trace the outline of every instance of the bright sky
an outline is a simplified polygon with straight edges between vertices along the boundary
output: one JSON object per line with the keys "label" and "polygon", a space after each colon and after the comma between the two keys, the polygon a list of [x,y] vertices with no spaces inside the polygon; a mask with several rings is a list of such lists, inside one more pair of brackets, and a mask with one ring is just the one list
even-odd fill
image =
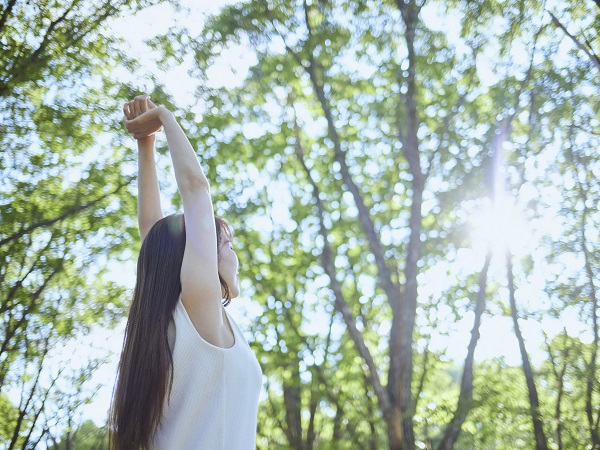
{"label": "bright sky", "polygon": [[[545,222],[536,224],[535,230],[526,222],[520,210],[530,197],[541,195],[534,187],[525,185],[519,203],[515,205],[511,199],[501,197],[495,207],[491,205],[473,216],[473,231],[476,243],[472,249],[462,249],[458,252],[456,262],[466,274],[478,271],[482,267],[487,245],[510,245],[517,255],[531,252],[539,261],[543,257],[536,250],[541,234],[552,232],[553,215],[557,211],[550,211]],[[164,73],[152,68],[152,55],[142,41],[165,31],[173,24],[187,24],[199,31],[207,14],[216,12],[225,2],[196,2],[188,0],[183,3],[190,7],[190,14],[175,13],[169,5],[161,5],[144,11],[135,18],[129,17],[113,22],[108,30],[127,39],[129,55],[141,60],[146,69],[156,71],[182,108],[190,104],[196,82],[187,75],[188,63]],[[85,348],[88,343],[113,352],[114,357],[97,371],[92,383],[104,384],[94,402],[83,410],[83,414],[99,424],[105,422],[123,334],[124,325],[111,331],[99,329],[92,335],[78,342],[77,348]],[[510,365],[520,365],[521,361],[510,318],[486,315],[482,323],[481,335],[476,354],[476,360],[503,357]],[[473,313],[467,313],[457,324],[443,318],[451,313],[442,308],[439,312],[441,327],[449,333],[450,338],[442,334],[433,334],[431,348],[437,350],[447,348],[447,357],[459,362],[464,359],[473,321]],[[539,322],[531,320],[521,322],[522,329],[533,364],[539,364],[545,357],[545,353],[538,350],[543,343],[542,328],[551,337],[567,326],[573,335],[587,332],[578,320],[576,311],[568,311],[571,318],[560,322],[547,318]],[[209,74],[209,83],[233,87],[240,84],[246,73],[246,68],[254,62],[252,54],[239,46],[226,51]],[[544,266],[539,266],[525,284],[521,283],[517,292],[517,303],[532,309],[542,308],[547,297],[544,291]],[[440,263],[427,274],[420,277],[420,296],[437,296],[452,280],[447,274],[448,263]],[[243,330],[261,311],[248,297],[241,297],[229,309]],[[439,12],[426,6],[421,14],[429,26],[446,29],[451,39],[458,34],[457,19],[445,17],[443,23]],[[120,266],[113,265],[111,277],[131,288],[134,284],[135,262]],[[490,278],[505,286],[505,267],[502,257],[495,257],[490,272]],[[327,316],[318,314],[307,321],[306,332],[322,332],[326,327]],[[477,68],[489,78],[491,71],[484,62]],[[160,157],[159,165],[169,165],[168,157]],[[287,203],[285,197],[277,197],[273,200],[283,205]],[[122,73],[123,79],[133,79],[132,74]],[[165,186],[165,191],[172,192],[173,184]],[[163,196],[163,209],[170,203]],[[73,346],[73,355],[82,354]],[[389,330],[384,323],[380,332]],[[284,224],[286,217],[277,218]],[[502,248],[495,248],[500,256]],[[506,300],[506,289],[501,290]],[[338,327],[338,332],[342,332],[343,327]]]}

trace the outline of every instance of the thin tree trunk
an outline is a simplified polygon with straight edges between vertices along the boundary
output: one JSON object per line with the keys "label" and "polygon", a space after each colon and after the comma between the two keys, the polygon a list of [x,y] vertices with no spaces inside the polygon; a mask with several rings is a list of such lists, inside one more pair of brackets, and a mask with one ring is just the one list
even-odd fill
{"label": "thin tree trunk", "polygon": [[[319,393],[315,391],[317,390],[314,386],[311,392],[311,396],[310,400],[309,411],[310,415],[305,444],[304,448],[307,450],[313,450],[315,439],[315,429],[314,424],[316,412],[318,407]],[[313,379],[312,381],[313,385],[319,383]]]}
{"label": "thin tree trunk", "polygon": [[333,433],[332,438],[332,442],[336,442],[341,439],[342,434],[341,431],[341,426],[343,414],[343,405],[339,403],[336,403],[336,413],[334,419]]}
{"label": "thin tree trunk", "polygon": [[[36,440],[30,448],[37,449],[40,442],[49,431],[50,430],[46,427],[44,427]],[[22,450],[28,450],[24,448],[23,448]]]}
{"label": "thin tree trunk", "polygon": [[476,302],[474,323],[471,333],[471,339],[468,347],[468,351],[464,366],[461,382],[459,398],[452,420],[446,428],[438,450],[449,450],[453,449],[461,430],[461,428],[468,414],[472,407],[473,399],[473,364],[475,351],[480,335],[479,329],[480,329],[481,318],[485,308],[487,277],[492,255],[489,251],[486,256],[485,262],[479,277],[477,298]]}
{"label": "thin tree trunk", "polygon": [[423,361],[421,374],[419,378],[418,387],[415,396],[415,411],[418,407],[418,403],[420,398],[423,391],[425,381],[427,372],[427,365],[429,357],[429,351],[430,339],[428,339],[423,353]]}
{"label": "thin tree trunk", "polygon": [[346,324],[349,334],[353,341],[359,354],[365,362],[368,368],[367,377],[378,399],[384,417],[388,423],[394,423],[398,417],[393,409],[387,394],[382,385],[378,374],[377,367],[361,333],[357,328],[355,319],[342,292],[340,284],[336,277],[336,271],[333,259],[333,254],[328,242],[328,234],[324,220],[325,209],[320,197],[320,191],[305,161],[298,126],[295,122],[296,148],[296,154],[306,174],[307,178],[313,189],[313,198],[316,204],[319,223],[319,233],[323,239],[323,247],[321,256],[323,268],[330,279],[330,285],[334,295],[334,305],[341,314]]}
{"label": "thin tree trunk", "polygon": [[556,437],[558,448],[558,450],[563,450],[562,435],[562,427],[561,406],[564,390],[564,379],[567,367],[567,361],[569,353],[569,348],[566,347],[567,339],[567,334],[565,328],[563,336],[564,337],[563,362],[560,373],[558,369],[556,360],[553,354],[552,349],[548,341],[547,337],[544,332],[547,349],[551,363],[554,376],[557,380],[558,386],[557,397],[555,407],[555,420],[557,424],[556,431]]}
{"label": "thin tree trunk", "polygon": [[590,290],[590,297],[592,301],[592,316],[594,340],[592,344],[592,353],[588,367],[588,374],[586,384],[586,414],[590,428],[591,437],[594,450],[600,449],[600,435],[598,431],[598,418],[594,418],[594,403],[593,399],[594,389],[598,382],[596,375],[597,360],[599,341],[598,318],[598,302],[594,280],[594,275],[591,263],[591,258],[587,246],[585,227],[587,217],[589,210],[585,204],[587,195],[583,192],[584,209],[581,220],[581,244],[583,249],[585,264],[585,268],[588,279],[588,283]]}
{"label": "thin tree trunk", "polygon": [[[302,407],[301,402],[301,394],[299,361],[297,357],[297,351],[290,350],[288,354],[290,357],[284,364],[284,368],[291,370],[291,377],[283,382],[283,397],[286,427],[284,429],[289,444],[293,449],[304,450],[303,446],[302,419],[301,411]],[[277,342],[280,342],[281,337],[276,329],[276,334]],[[275,299],[278,296],[274,295]]]}
{"label": "thin tree trunk", "polygon": [[[309,15],[309,6],[305,0],[304,4],[305,20],[309,36],[305,44],[308,49],[308,66],[283,40],[287,51],[308,74],[315,93],[325,116],[328,128],[328,136],[333,143],[335,160],[339,163],[342,179],[353,196],[358,212],[358,217],[377,265],[379,280],[391,306],[394,317],[407,317],[400,311],[401,299],[400,286],[392,280],[392,273],[385,259],[383,247],[377,234],[369,210],[365,203],[359,188],[352,178],[335,124],[331,108],[323,86],[325,74],[316,71],[323,68],[318,67],[310,50],[313,38]],[[324,209],[320,201],[318,188],[312,179],[300,151],[299,158],[313,188],[313,194],[319,210],[321,226],[321,234],[324,238],[323,260],[325,269],[330,277],[336,300],[336,307],[341,313],[359,353],[369,368],[369,379],[377,396],[383,416],[388,426],[391,449],[404,450],[403,442],[404,435],[401,411],[398,404],[390,400],[389,391],[383,390],[376,367],[360,333],[356,327],[355,320],[347,306],[335,277],[335,268],[333,264],[332,255],[327,242],[327,232],[323,223]],[[391,337],[390,357],[397,360],[393,345],[394,337]],[[412,372],[412,355],[410,351],[409,368],[403,368],[410,376]],[[265,2],[263,2],[266,12],[273,21],[273,16]],[[300,140],[296,132],[297,154]],[[408,438],[412,443],[409,449],[414,448],[414,438]],[[408,391],[410,400],[410,380],[408,380]],[[412,329],[409,350],[412,347]],[[330,269],[325,266],[331,264]],[[409,421],[412,425],[412,417]]]}
{"label": "thin tree trunk", "polygon": [[369,446],[370,450],[377,450],[377,433],[375,421],[375,414],[373,410],[373,406],[371,400],[368,390],[369,384],[367,379],[363,373],[363,377],[365,384],[365,395],[367,411],[367,418],[369,425],[370,430],[369,441]]}
{"label": "thin tree trunk", "polygon": [[[267,399],[269,403],[271,409],[272,415],[271,417],[275,419],[279,427],[287,438],[287,426],[283,423],[278,415],[280,408],[275,405],[272,398],[276,398],[275,394],[270,391],[270,384],[267,378],[265,388],[267,395]],[[273,440],[272,444],[279,443],[279,441]]]}
{"label": "thin tree trunk", "polygon": [[321,365],[313,364],[313,375],[315,379],[317,393],[313,389],[315,409],[313,413],[312,404],[311,402],[311,417],[307,434],[307,449],[312,449],[317,435],[314,429],[314,417],[318,407],[318,403],[322,395],[320,391],[321,387],[325,387],[325,395],[331,404],[339,404],[339,400],[337,396],[333,394],[332,390],[327,388],[328,383],[323,372],[323,367],[327,362],[330,350],[332,330],[336,313],[335,308],[330,319],[323,358],[323,362]]}
{"label": "thin tree trunk", "polygon": [[291,447],[299,450],[303,450],[303,439],[301,417],[300,387],[295,384],[300,382],[300,374],[297,360],[293,360],[290,364],[293,364],[292,373],[292,378],[288,381],[293,384],[284,383],[283,388],[283,396],[287,422],[287,436]]}
{"label": "thin tree trunk", "polygon": [[[7,450],[13,450],[15,447],[21,431],[22,426],[26,416],[31,413],[30,405],[37,391],[39,381],[42,371],[45,358],[49,350],[49,345],[50,335],[44,341],[44,346],[38,362],[37,372],[28,397],[23,405],[23,397],[19,406],[19,414],[13,431],[13,435],[10,443]],[[38,416],[43,408],[45,402],[45,398],[41,408],[36,415],[36,421]],[[25,393],[25,381],[23,381],[22,397]],[[27,359],[27,355],[25,355],[25,359]],[[29,436],[32,435],[30,431]]]}
{"label": "thin tree trunk", "polygon": [[[12,325],[8,323],[6,328],[6,332],[1,346],[0,347],[0,359],[3,354],[7,353],[15,346],[10,344],[12,339],[17,332],[26,328],[31,316],[31,312],[33,312],[37,306],[37,303],[44,291],[51,281],[61,270],[62,262],[58,269],[53,272],[45,279],[43,283],[35,292],[31,294],[31,300],[29,304],[22,312],[22,316],[16,323]],[[10,364],[0,366],[0,390],[2,389]]]}
{"label": "thin tree trunk", "polygon": [[35,429],[38,420],[44,409],[50,393],[54,385],[62,373],[62,369],[53,380],[51,384],[45,392],[41,406],[38,410],[34,415],[31,422],[29,432],[25,438],[22,444],[21,450],[28,450],[29,448],[37,448],[37,442],[40,441],[44,434],[44,430],[48,431],[45,427],[41,434],[38,438],[35,444],[31,447],[29,445],[33,432]]}
{"label": "thin tree trunk", "polygon": [[[578,163],[575,153],[571,150],[567,150],[567,155],[576,173],[576,177],[579,196],[583,204],[583,209],[579,228],[581,243],[581,248],[584,258],[584,266],[589,289],[589,295],[592,305],[592,323],[594,339],[592,343],[592,352],[589,363],[587,363],[588,375],[586,381],[586,403],[585,407],[592,443],[593,450],[600,450],[600,435],[598,431],[598,423],[600,420],[600,413],[594,418],[594,403],[593,399],[594,389],[598,382],[596,378],[598,349],[600,342],[598,322],[598,299],[596,289],[594,282],[595,277],[592,265],[592,257],[588,249],[586,231],[587,219],[590,211],[587,203],[587,194],[589,187],[587,181],[582,182],[579,176],[581,166],[585,167],[584,163]],[[583,176],[587,180],[587,173]]]}
{"label": "thin tree trunk", "polygon": [[512,255],[507,250],[506,260],[507,274],[511,311],[515,333],[519,344],[519,348],[523,363],[523,368],[527,384],[531,415],[533,424],[536,446],[536,450],[548,450],[547,440],[543,428],[538,395],[534,380],[534,375],[525,346],[524,340],[519,326],[516,306],[514,280],[512,261]]}

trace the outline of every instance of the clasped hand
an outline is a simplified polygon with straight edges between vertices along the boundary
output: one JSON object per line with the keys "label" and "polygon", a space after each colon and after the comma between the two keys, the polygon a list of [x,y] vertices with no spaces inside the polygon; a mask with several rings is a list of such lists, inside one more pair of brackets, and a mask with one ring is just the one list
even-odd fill
{"label": "clasped hand", "polygon": [[133,100],[126,103],[123,108],[124,116],[123,121],[128,131],[136,139],[141,139],[154,134],[162,129],[161,113],[164,107],[155,105],[147,95],[136,96]]}

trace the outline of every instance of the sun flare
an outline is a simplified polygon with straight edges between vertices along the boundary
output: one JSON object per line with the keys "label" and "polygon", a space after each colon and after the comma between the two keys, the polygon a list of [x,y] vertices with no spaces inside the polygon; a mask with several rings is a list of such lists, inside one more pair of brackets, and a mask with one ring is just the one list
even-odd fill
{"label": "sun flare", "polygon": [[473,242],[477,245],[483,245],[495,254],[503,254],[508,250],[516,256],[522,256],[528,253],[531,249],[533,238],[529,225],[523,214],[515,205],[512,199],[505,197],[500,197],[494,202],[489,202],[477,212],[473,216],[471,220]]}

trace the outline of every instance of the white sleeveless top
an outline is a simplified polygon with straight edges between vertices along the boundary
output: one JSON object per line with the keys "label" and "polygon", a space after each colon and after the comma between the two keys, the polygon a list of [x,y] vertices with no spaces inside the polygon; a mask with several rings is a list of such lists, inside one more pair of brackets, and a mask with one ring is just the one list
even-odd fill
{"label": "white sleeveless top", "polygon": [[201,337],[192,323],[181,301],[181,296],[173,313],[174,325],[169,331],[169,342],[173,344],[173,383],[169,402],[165,407],[162,421],[153,438],[151,449],[156,450],[255,450],[258,404],[262,381],[262,370],[255,356],[234,320],[226,313],[236,340],[231,348],[223,348],[210,344]]}

